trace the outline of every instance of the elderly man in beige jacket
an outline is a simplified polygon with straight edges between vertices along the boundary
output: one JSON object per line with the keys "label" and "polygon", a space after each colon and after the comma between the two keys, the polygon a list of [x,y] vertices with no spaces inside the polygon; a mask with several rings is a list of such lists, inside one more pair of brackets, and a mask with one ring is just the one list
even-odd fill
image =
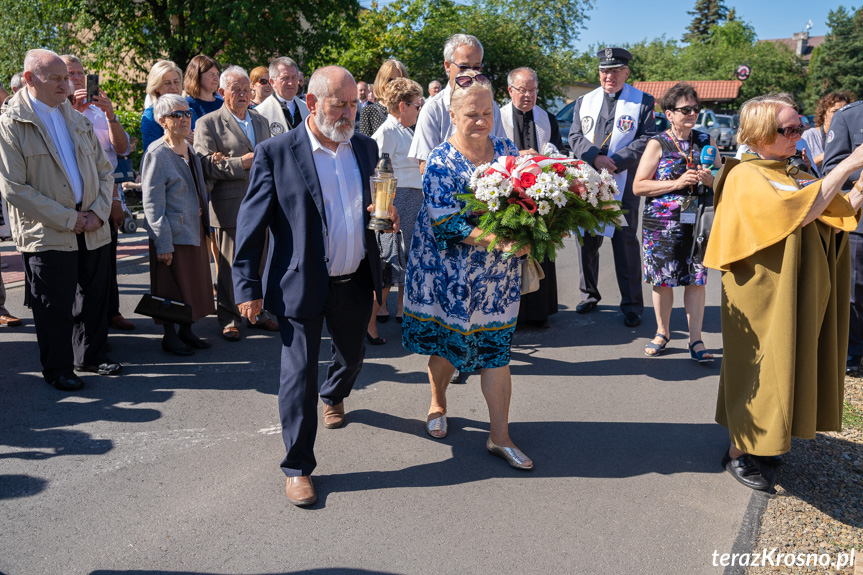
{"label": "elderly man in beige jacket", "polygon": [[54,52],[39,49],[28,52],[24,61],[24,79],[27,87],[17,92],[0,119],[0,191],[9,203],[12,235],[24,258],[44,378],[57,389],[68,392],[80,389],[84,383],[73,371],[89,371],[105,375],[117,375],[122,367],[106,356],[108,265],[110,234],[107,223],[110,212],[113,182],[112,169],[94,133],[92,123],[73,109],[68,101],[69,77],[65,63]]}

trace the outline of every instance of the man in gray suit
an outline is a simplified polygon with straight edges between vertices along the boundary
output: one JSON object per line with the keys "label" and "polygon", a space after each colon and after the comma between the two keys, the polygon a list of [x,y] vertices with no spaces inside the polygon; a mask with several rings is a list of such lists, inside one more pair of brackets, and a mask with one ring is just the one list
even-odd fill
{"label": "man in gray suit", "polygon": [[[248,107],[250,100],[250,79],[245,70],[237,66],[230,66],[221,75],[219,92],[225,100],[222,108],[199,119],[196,124],[194,145],[196,153],[201,157],[204,176],[210,189],[210,220],[215,230],[214,238],[219,252],[217,283],[217,313],[223,337],[230,341],[239,341],[242,318],[234,300],[232,277],[232,263],[234,258],[237,214],[249,184],[249,174],[255,145],[269,138],[270,132],[266,120]],[[265,315],[253,326],[272,331],[278,331],[278,325],[271,316]]]}

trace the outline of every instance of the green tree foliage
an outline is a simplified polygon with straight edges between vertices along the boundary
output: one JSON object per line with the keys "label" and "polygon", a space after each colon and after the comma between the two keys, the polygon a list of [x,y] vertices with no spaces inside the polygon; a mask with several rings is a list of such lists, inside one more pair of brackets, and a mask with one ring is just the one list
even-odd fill
{"label": "green tree foliage", "polygon": [[[372,5],[371,9],[359,15],[359,27],[347,31],[349,48],[327,49],[322,57],[323,63],[341,63],[358,77],[372,82],[382,62],[395,57],[406,65],[410,77],[424,86],[432,80],[445,80],[443,61],[443,47],[447,38],[454,33],[466,33],[476,35],[483,44],[485,71],[492,77],[497,99],[506,99],[506,74],[518,66],[530,66],[539,76],[541,105],[562,94],[562,89],[576,77],[575,52],[561,47],[574,42],[585,8],[591,4],[583,0],[568,0],[557,3],[549,3],[538,0],[523,0],[516,5],[515,0],[505,0],[494,3],[463,4],[448,0],[397,0],[385,6]],[[557,21],[561,14],[569,14],[566,22]]]}
{"label": "green tree foliage", "polygon": [[251,67],[267,63],[274,55],[289,55],[307,67],[314,64],[323,50],[344,41],[344,30],[355,27],[359,6],[357,0],[317,0],[313,2],[291,2],[268,0],[97,0],[42,0],[30,1],[0,0],[3,5],[0,33],[4,38],[3,73],[8,77],[20,67],[24,51],[35,46],[75,52],[89,68],[100,70],[113,77],[115,94],[143,96],[140,84],[133,93],[129,79],[143,82],[152,62],[165,58],[173,60],[183,69],[196,54],[208,54],[221,62]]}
{"label": "green tree foliage", "polygon": [[67,52],[73,40],[69,27],[63,24],[71,20],[72,10],[64,3],[55,0],[41,1],[0,0],[0,45],[4,46],[0,54],[0,77],[8,90],[8,80],[16,73],[21,71],[24,58],[27,51],[34,48],[49,48],[61,53]]}
{"label": "green tree foliage", "polygon": [[[735,20],[714,25],[705,41],[681,47],[673,40],[669,40],[664,37],[649,41],[645,40],[624,46],[632,53],[630,81],[733,80],[738,65],[748,64],[753,72],[743,84],[736,105],[740,105],[749,98],[771,92],[789,92],[799,97],[805,89],[806,75],[803,63],[786,45],[769,42],[758,42],[754,30],[742,21]],[[596,82],[596,71],[592,71],[581,77],[588,81]],[[596,68],[594,58],[592,66]]]}
{"label": "green tree foliage", "polygon": [[829,12],[827,22],[829,30],[824,42],[814,50],[810,62],[810,80],[806,96],[807,108],[812,110],[819,99],[828,92],[848,90],[858,95],[863,95],[863,8],[849,11],[843,5]]}
{"label": "green tree foliage", "polygon": [[726,20],[729,11],[722,0],[697,0],[693,10],[686,13],[694,17],[686,33],[683,37],[683,41],[693,45],[705,41],[710,35],[711,30],[715,25],[720,24]]}

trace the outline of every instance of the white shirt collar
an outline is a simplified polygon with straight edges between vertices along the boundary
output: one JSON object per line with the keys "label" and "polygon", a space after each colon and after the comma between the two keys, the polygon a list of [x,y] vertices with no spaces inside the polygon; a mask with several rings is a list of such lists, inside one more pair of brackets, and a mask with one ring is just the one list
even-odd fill
{"label": "white shirt collar", "polygon": [[285,100],[274,91],[273,94],[277,99],[279,101],[284,104],[289,106],[294,105],[295,105],[295,101],[296,97],[295,97],[290,100]]}
{"label": "white shirt collar", "polygon": [[41,113],[48,114],[60,113],[59,106],[55,107],[51,107],[44,103],[40,101],[31,93],[29,93],[30,99],[36,111]]}

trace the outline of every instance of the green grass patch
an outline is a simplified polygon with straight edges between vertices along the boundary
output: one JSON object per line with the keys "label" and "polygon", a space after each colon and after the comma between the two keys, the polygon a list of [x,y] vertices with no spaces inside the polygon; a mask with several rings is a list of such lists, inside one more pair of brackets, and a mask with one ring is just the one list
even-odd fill
{"label": "green grass patch", "polygon": [[843,423],[843,428],[853,428],[859,430],[863,430],[863,411],[854,407],[851,403],[846,400],[844,404],[842,423]]}

